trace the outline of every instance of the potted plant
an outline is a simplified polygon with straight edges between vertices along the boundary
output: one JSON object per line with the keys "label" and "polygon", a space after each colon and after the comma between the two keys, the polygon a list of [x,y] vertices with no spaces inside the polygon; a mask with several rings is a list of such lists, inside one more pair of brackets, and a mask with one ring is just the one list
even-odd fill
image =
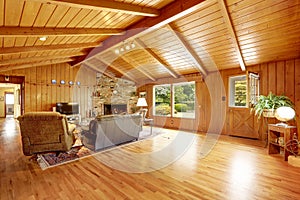
{"label": "potted plant", "polygon": [[276,95],[271,92],[266,96],[262,95],[260,95],[258,100],[256,104],[255,104],[253,108],[255,112],[255,115],[259,118],[260,118],[262,114],[265,117],[274,117],[274,111],[278,108],[284,106],[293,107],[294,105],[290,98],[284,95]]}

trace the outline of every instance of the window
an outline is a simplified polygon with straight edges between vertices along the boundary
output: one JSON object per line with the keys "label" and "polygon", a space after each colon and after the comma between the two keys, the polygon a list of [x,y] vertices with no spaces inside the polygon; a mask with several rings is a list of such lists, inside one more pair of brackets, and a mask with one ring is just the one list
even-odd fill
{"label": "window", "polygon": [[247,75],[244,75],[229,77],[229,106],[232,107],[251,107],[257,102],[259,95],[259,75],[255,73],[251,73],[247,72]]}
{"label": "window", "polygon": [[194,82],[191,82],[187,83],[173,84],[173,98],[174,96],[173,105],[173,116],[175,117],[188,118],[195,118],[195,84]]}
{"label": "window", "polygon": [[171,85],[169,84],[167,85],[162,85],[154,86],[154,100],[155,104],[154,115],[166,116],[170,116],[171,114]]}
{"label": "window", "polygon": [[246,75],[241,75],[243,76],[238,76],[230,77],[229,80],[229,92],[230,90],[229,97],[229,106],[234,107],[246,107],[247,105],[247,84]]}
{"label": "window", "polygon": [[249,106],[252,107],[257,103],[259,96],[259,74],[255,73],[251,73],[253,72],[249,73],[248,72],[248,77],[249,93]]}
{"label": "window", "polygon": [[195,118],[195,82],[186,82],[182,83],[172,84],[160,85],[154,86],[154,100],[155,104],[154,115],[159,116],[168,116],[184,118]]}

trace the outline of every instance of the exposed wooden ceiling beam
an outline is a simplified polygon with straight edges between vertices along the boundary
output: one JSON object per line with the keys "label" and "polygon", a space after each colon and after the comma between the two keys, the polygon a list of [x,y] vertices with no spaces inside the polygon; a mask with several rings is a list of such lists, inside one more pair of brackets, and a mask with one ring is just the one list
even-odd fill
{"label": "exposed wooden ceiling beam", "polygon": [[105,72],[107,71],[100,70],[99,67],[98,67],[91,63],[87,61],[88,62],[84,62],[83,65],[85,65],[90,68],[107,76],[111,78],[115,78],[115,76],[111,75],[112,74]]}
{"label": "exposed wooden ceiling beam", "polygon": [[178,41],[182,46],[188,54],[187,54],[189,57],[193,62],[201,73],[202,73],[204,77],[207,76],[207,72],[204,68],[202,62],[199,57],[189,44],[174,30],[174,28],[171,24],[166,26],[169,28],[173,35]]}
{"label": "exposed wooden ceiling beam", "polygon": [[236,52],[240,66],[242,70],[243,71],[247,70],[246,69],[245,63],[242,55],[240,46],[238,41],[237,38],[233,25],[228,12],[227,7],[224,1],[225,0],[218,0],[218,4],[219,3],[222,15],[225,21],[225,23],[230,34],[232,41],[233,44],[236,50]]}
{"label": "exposed wooden ceiling beam", "polygon": [[9,65],[16,65],[20,64],[36,62],[43,61],[59,59],[80,56],[84,55],[84,53],[82,52],[78,52],[76,53],[68,54],[64,54],[48,56],[29,57],[25,58],[12,59],[6,60],[0,60],[0,66]]}
{"label": "exposed wooden ceiling beam", "polygon": [[[119,59],[123,59],[123,61],[129,63],[127,64],[132,66],[132,68],[133,68],[140,72],[150,79],[150,80],[155,81],[157,80],[146,72],[146,71],[139,68],[139,64],[138,64],[132,59],[130,59],[126,57],[123,55],[122,54],[119,58]],[[133,65],[130,63],[134,63]]]}
{"label": "exposed wooden ceiling beam", "polygon": [[33,27],[0,27],[0,36],[10,37],[21,36],[35,36],[33,37],[48,36],[79,36],[100,35],[121,35],[125,33],[123,29],[101,28],[53,28]]}
{"label": "exposed wooden ceiling beam", "polygon": [[[137,37],[143,34],[145,34],[151,31],[159,28],[167,24],[188,14],[206,5],[206,2],[210,4],[210,1],[200,0],[176,0],[159,10],[161,14],[157,17],[153,18],[147,17],[140,21],[127,28],[126,34],[117,36],[112,36],[104,41],[103,42],[101,47],[97,47],[92,50],[87,56],[84,60],[91,58],[101,52],[112,49],[116,45],[125,40],[134,36]],[[74,67],[84,61],[80,60],[79,62],[73,63]]]}
{"label": "exposed wooden ceiling beam", "polygon": [[36,46],[17,47],[8,47],[0,48],[0,55],[9,54],[21,53],[30,52],[50,51],[57,50],[79,49],[90,48],[95,47],[100,45],[97,43],[78,43],[76,44],[72,44],[54,45]]}
{"label": "exposed wooden ceiling beam", "polygon": [[44,2],[48,4],[52,4],[68,6],[73,7],[83,8],[97,10],[104,10],[116,12],[121,12],[134,15],[139,15],[144,16],[155,17],[159,15],[160,14],[159,10],[153,8],[140,6],[129,3],[122,2],[111,0],[97,0],[99,1],[91,0],[58,0],[60,1],[52,0],[25,0],[28,1],[35,1]]}
{"label": "exposed wooden ceiling beam", "polygon": [[169,74],[175,78],[178,78],[179,76],[172,68],[171,66],[170,66],[165,62],[158,56],[139,39],[137,39],[139,38],[135,39],[136,43],[151,57],[153,58],[162,66],[167,70]]}
{"label": "exposed wooden ceiling beam", "polygon": [[109,66],[120,73],[124,76],[131,80],[132,81],[136,83],[137,82],[136,79],[131,76],[124,71],[119,69],[119,68],[112,63],[107,62],[105,59],[102,59],[98,57],[94,57],[97,59],[101,62],[102,62],[106,65]]}
{"label": "exposed wooden ceiling beam", "polygon": [[0,72],[14,70],[28,68],[39,66],[49,65],[53,64],[66,63],[73,61],[75,59],[70,58],[67,58],[65,59],[52,60],[42,61],[36,62],[28,64],[24,64],[11,66],[1,66],[0,68]]}

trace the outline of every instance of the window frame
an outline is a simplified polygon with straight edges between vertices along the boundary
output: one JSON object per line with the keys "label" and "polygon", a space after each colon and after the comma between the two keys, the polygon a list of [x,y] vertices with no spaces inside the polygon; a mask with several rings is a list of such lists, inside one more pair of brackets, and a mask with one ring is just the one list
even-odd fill
{"label": "window frame", "polygon": [[[191,119],[195,119],[196,117],[196,104],[195,106],[196,102],[196,82],[194,81],[186,81],[188,82],[184,82],[176,83],[172,84],[172,100],[171,104],[172,108],[171,111],[172,109],[172,117],[177,118]],[[188,84],[190,84],[188,85],[194,84],[195,89],[194,94],[194,114],[193,112],[194,116],[192,117],[185,117],[173,116],[175,115],[174,111],[175,113],[175,89],[173,89],[177,86],[184,85]]]}
{"label": "window frame", "polygon": [[[229,96],[228,106],[234,108],[246,108],[248,107],[247,98],[248,100],[247,78],[247,77],[244,73],[243,75],[239,75],[231,76],[229,78],[229,92],[228,96]],[[246,84],[245,83],[246,87],[246,104],[243,106],[241,106],[235,105],[235,82],[238,81],[242,81],[240,80],[245,80]]]}
{"label": "window frame", "polygon": [[[232,108],[250,108],[254,106],[257,101],[259,97],[260,89],[260,77],[258,73],[252,72],[248,72],[247,70],[246,74],[244,74],[229,76],[228,81],[228,106]],[[246,82],[246,102],[245,106],[240,106],[234,105],[235,103],[235,81],[237,81],[238,80],[245,80]]]}
{"label": "window frame", "polygon": [[155,89],[159,87],[168,86],[170,87],[170,110],[171,108],[170,113],[171,117],[172,115],[172,84],[162,84],[158,85],[154,85],[153,88],[153,102],[154,102],[153,106],[154,108],[152,112],[153,116],[168,117],[168,115],[162,115],[156,114],[156,96]]}
{"label": "window frame", "polygon": [[[152,112],[153,116],[168,117],[178,118],[189,119],[195,119],[196,117],[196,91],[197,93],[196,86],[196,82],[194,81],[185,81],[187,82],[182,82],[167,84],[154,85],[153,88],[153,102],[154,102],[153,106],[153,110]],[[192,117],[186,117],[174,116],[175,108],[175,91],[174,87],[178,86],[179,85],[184,85],[186,84],[194,84],[195,89],[194,94],[194,116]],[[170,86],[170,106],[171,110],[169,115],[162,115],[156,114],[156,94],[155,92],[157,87],[162,87],[165,86]]]}

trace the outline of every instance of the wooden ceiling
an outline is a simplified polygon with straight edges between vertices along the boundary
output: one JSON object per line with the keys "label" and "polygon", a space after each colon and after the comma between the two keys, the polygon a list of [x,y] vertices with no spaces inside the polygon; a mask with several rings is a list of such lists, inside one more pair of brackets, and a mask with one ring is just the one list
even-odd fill
{"label": "wooden ceiling", "polygon": [[[172,77],[177,78],[183,75],[200,72],[204,76],[213,71],[232,68],[240,68],[244,70],[249,66],[266,62],[296,58],[300,58],[300,0],[164,0],[66,0],[0,0],[0,46],[0,72],[17,69],[67,62],[74,66],[80,65],[89,67],[108,76],[124,77],[135,82],[155,81],[161,78]],[[39,37],[46,37],[46,41],[41,41]],[[136,46],[127,50],[125,46]],[[117,54],[115,50],[125,49]]]}

